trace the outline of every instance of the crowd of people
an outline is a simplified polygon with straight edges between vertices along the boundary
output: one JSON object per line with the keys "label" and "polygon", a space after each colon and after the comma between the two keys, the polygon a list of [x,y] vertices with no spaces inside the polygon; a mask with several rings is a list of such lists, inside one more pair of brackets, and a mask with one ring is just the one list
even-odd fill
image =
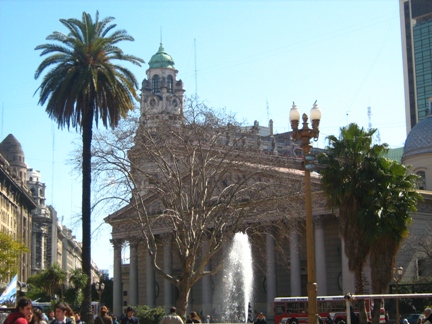
{"label": "crowd of people", "polygon": [[[85,324],[81,319],[80,313],[74,313],[71,307],[66,303],[61,302],[56,305],[54,310],[50,310],[48,314],[44,314],[43,309],[37,306],[33,307],[31,300],[27,297],[23,297],[18,300],[15,311],[8,315],[2,324]],[[118,321],[115,315],[109,315],[109,311],[106,306],[102,306],[99,315],[95,317],[94,324],[139,324],[138,318],[134,317],[134,309],[130,307],[127,308],[124,315]],[[183,319],[178,315],[175,307],[170,307],[170,313],[164,316],[159,324],[184,324]],[[196,311],[191,311],[185,323],[204,323]],[[421,324],[432,324],[432,309],[427,307],[424,311],[424,318]],[[264,315],[261,311],[257,316],[253,324],[268,324]],[[322,324],[333,324],[330,316]],[[206,315],[205,323],[210,323],[210,316]],[[354,313],[354,320],[357,318]]]}

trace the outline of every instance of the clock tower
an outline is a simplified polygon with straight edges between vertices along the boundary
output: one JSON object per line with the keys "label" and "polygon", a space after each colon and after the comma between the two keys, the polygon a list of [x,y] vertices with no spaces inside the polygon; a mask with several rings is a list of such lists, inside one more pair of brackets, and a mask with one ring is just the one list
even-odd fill
{"label": "clock tower", "polygon": [[161,42],[158,52],[152,56],[149,62],[149,67],[146,72],[147,78],[142,81],[140,109],[141,114],[140,118],[141,124],[149,128],[156,127],[158,120],[164,120],[168,119],[173,121],[173,123],[179,123],[182,121],[184,101],[184,93],[183,82],[177,79],[178,70],[174,69],[174,62],[171,56],[166,53]]}

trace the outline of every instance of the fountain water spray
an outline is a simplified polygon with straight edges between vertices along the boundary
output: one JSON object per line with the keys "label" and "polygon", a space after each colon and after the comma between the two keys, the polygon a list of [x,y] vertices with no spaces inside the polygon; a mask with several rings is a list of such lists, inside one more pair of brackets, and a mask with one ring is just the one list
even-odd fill
{"label": "fountain water spray", "polygon": [[222,302],[222,310],[221,319],[225,322],[247,322],[248,316],[248,304],[252,303],[253,295],[253,264],[251,246],[247,234],[241,233],[236,233],[224,265],[222,290],[220,294]]}

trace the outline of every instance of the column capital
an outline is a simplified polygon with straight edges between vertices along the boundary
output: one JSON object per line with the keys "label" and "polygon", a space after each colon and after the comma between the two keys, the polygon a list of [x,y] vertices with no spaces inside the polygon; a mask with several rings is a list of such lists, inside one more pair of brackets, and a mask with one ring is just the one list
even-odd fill
{"label": "column capital", "polygon": [[111,239],[110,242],[116,250],[116,248],[121,248],[123,245],[125,241],[124,239]]}
{"label": "column capital", "polygon": [[314,226],[317,228],[323,228],[324,224],[324,221],[325,215],[316,215],[315,217],[314,215],[313,223],[314,221]]}
{"label": "column capital", "polygon": [[128,239],[129,244],[131,248],[136,248],[141,241],[142,243],[142,238],[137,236],[133,236]]}

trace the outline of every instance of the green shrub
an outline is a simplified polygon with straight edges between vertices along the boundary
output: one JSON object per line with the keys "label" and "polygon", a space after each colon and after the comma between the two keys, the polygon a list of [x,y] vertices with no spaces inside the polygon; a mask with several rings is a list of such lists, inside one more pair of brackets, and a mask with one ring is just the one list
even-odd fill
{"label": "green shrub", "polygon": [[162,319],[166,314],[165,310],[161,307],[151,308],[146,305],[141,305],[143,306],[136,306],[135,309],[135,315],[139,320],[139,324],[159,324]]}

